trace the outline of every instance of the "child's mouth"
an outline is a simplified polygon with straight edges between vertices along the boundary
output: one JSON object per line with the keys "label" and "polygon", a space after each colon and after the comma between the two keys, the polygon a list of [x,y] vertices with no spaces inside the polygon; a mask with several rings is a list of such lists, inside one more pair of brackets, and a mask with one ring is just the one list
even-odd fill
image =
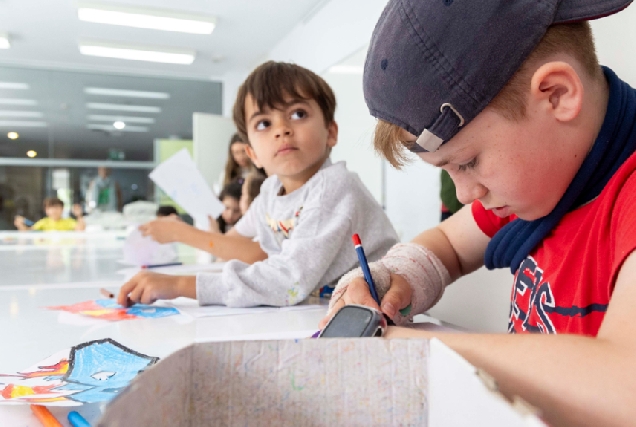
{"label": "child's mouth", "polygon": [[509,206],[505,205],[505,206],[494,208],[491,209],[494,214],[499,217],[502,218],[506,217],[512,214],[511,210]]}
{"label": "child's mouth", "polygon": [[292,146],[283,146],[277,151],[276,155],[289,153],[290,152],[295,151],[298,149]]}

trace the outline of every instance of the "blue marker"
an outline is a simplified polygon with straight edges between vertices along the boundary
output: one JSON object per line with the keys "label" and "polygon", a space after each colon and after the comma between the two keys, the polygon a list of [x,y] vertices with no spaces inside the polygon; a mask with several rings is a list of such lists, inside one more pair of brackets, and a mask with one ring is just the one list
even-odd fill
{"label": "blue marker", "polygon": [[370,270],[368,264],[361,242],[360,238],[358,234],[354,234],[352,238],[365,279],[369,287],[370,292],[373,298],[379,306],[380,302]]}
{"label": "blue marker", "polygon": [[91,427],[87,420],[77,412],[75,411],[70,411],[68,414],[68,420],[72,427]]}
{"label": "blue marker", "polygon": [[166,267],[171,266],[182,265],[182,262],[172,262],[170,263],[160,264],[144,265],[141,267],[145,269],[150,268],[155,268]]}

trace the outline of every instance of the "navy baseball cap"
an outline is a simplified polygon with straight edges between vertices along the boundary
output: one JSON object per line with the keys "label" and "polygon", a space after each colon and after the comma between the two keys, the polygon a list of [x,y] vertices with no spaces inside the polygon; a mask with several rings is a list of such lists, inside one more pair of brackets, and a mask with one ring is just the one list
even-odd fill
{"label": "navy baseball cap", "polygon": [[481,112],[505,85],[536,46],[551,25],[597,19],[617,12],[628,6],[631,0],[390,0],[375,27],[364,67],[363,87],[366,103],[373,116],[401,127],[419,138],[411,150],[417,152],[434,152]]}

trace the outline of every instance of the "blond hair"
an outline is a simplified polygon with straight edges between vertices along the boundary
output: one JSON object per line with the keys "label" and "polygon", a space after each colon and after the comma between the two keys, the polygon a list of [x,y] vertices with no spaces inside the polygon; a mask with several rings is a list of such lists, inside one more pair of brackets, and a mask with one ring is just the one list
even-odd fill
{"label": "blond hair", "polygon": [[[554,25],[549,28],[539,43],[508,82],[488,105],[508,120],[518,121],[524,118],[526,114],[526,100],[529,92],[531,77],[544,60],[558,53],[565,53],[570,55],[582,66],[585,73],[594,80],[602,78],[602,72],[597,57],[592,33],[588,21],[579,23]],[[374,149],[388,160],[398,170],[408,162],[407,150],[411,144],[402,140],[403,130],[398,126],[383,120],[378,120],[375,131],[374,142]]]}

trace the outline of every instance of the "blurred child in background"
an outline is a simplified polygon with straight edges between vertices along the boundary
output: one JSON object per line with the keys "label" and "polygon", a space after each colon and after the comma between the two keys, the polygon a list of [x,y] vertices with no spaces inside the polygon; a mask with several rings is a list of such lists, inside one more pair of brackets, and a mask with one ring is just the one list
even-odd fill
{"label": "blurred child in background", "polygon": [[247,176],[243,185],[242,190],[241,198],[239,207],[243,216],[246,213],[249,207],[256,198],[260,193],[260,189],[263,183],[267,177],[258,171],[254,171]]}
{"label": "blurred child in background", "polygon": [[166,205],[162,205],[160,206],[159,206],[156,212],[156,216],[159,218],[165,218],[167,217],[176,219],[180,218],[177,210],[174,206]]}
{"label": "blurred child in background", "polygon": [[212,219],[210,222],[211,227],[211,231],[226,233],[242,218],[242,212],[240,208],[240,201],[242,197],[242,188],[246,179],[238,178],[225,185],[219,197],[225,208],[222,213],[216,221]]}
{"label": "blurred child in background", "polygon": [[81,208],[82,207],[74,204],[74,214],[77,219],[67,218],[62,218],[64,203],[59,198],[51,197],[46,199],[43,202],[46,217],[29,226],[27,220],[21,216],[15,216],[14,224],[19,231],[27,231],[31,230],[40,231],[80,231],[85,230],[86,226]]}
{"label": "blurred child in background", "polygon": [[246,148],[248,144],[242,140],[238,133],[236,133],[231,137],[228,149],[228,155],[225,169],[220,175],[219,180],[214,189],[217,194],[227,185],[239,178],[245,178],[251,171],[255,170],[255,167],[246,153]]}

